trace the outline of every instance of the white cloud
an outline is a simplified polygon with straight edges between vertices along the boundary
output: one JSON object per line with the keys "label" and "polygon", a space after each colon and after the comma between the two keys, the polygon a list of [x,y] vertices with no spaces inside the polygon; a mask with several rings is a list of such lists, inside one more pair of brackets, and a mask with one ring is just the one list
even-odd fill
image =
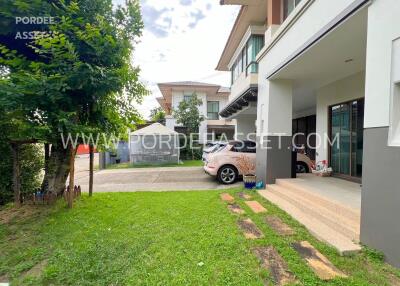
{"label": "white cloud", "polygon": [[[136,48],[133,62],[141,67],[141,80],[145,83],[152,94],[145,98],[142,105],[137,108],[146,118],[152,108],[158,106],[155,98],[161,96],[156,84],[160,82],[177,81],[200,81],[229,86],[230,80],[230,73],[216,72],[215,68],[224,47],[238,11],[237,6],[220,6],[218,0],[141,0],[142,12],[145,25],[143,36]],[[118,2],[122,0],[112,0]]]}

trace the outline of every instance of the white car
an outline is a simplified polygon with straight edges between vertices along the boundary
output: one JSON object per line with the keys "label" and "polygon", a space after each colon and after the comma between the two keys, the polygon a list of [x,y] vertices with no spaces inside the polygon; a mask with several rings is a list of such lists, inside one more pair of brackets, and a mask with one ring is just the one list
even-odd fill
{"label": "white car", "polygon": [[205,144],[203,151],[202,157],[202,161],[205,162],[207,161],[207,157],[208,155],[217,151],[228,144],[228,142],[219,141],[215,141],[213,142],[209,142]]}
{"label": "white car", "polygon": [[[237,160],[240,156],[244,156],[250,159],[254,166],[256,165],[256,143],[252,141],[233,141],[221,148],[216,152],[209,154],[204,169],[206,173],[217,178],[222,184],[232,184],[242,175],[239,169]],[[297,153],[296,168],[296,173],[311,173],[313,164],[309,157],[304,154]],[[254,174],[256,170],[252,170]]]}

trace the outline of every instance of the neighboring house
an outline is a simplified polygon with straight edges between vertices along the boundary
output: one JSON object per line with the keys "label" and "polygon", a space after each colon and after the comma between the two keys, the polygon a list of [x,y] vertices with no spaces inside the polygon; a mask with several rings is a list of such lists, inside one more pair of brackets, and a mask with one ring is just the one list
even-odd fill
{"label": "neighboring house", "polygon": [[[221,0],[221,4],[241,5],[241,9],[217,67],[221,71],[232,71],[232,83],[230,101],[220,114],[224,118],[237,120],[237,131],[251,133],[256,128],[259,147],[257,151],[257,177],[268,184],[274,184],[276,179],[291,177],[291,156],[292,134],[300,131],[307,134],[316,132],[316,137],[311,137],[311,145],[316,146],[315,155],[316,161],[328,160],[336,176],[362,183],[361,242],[384,252],[391,263],[400,267],[400,248],[398,244],[400,233],[399,215],[400,191],[398,179],[400,164],[400,0]],[[331,147],[326,143],[337,135],[341,142]],[[296,138],[296,143],[304,144],[305,137]],[[285,148],[276,148],[280,139]],[[261,146],[266,145],[274,148],[266,149]]]}
{"label": "neighboring house", "polygon": [[228,101],[229,95],[229,88],[225,88],[218,85],[195,82],[171,82],[169,83],[159,83],[158,86],[163,96],[157,99],[159,103],[166,113],[166,126],[173,130],[180,131],[183,126],[179,125],[173,115],[173,110],[177,109],[181,101],[188,99],[195,94],[202,102],[202,104],[199,108],[200,114],[204,116],[205,120],[201,124],[199,129],[200,137],[200,142],[203,143],[214,138],[217,139],[224,135],[228,139],[233,139],[235,125],[234,121],[222,118],[219,114],[223,109]]}

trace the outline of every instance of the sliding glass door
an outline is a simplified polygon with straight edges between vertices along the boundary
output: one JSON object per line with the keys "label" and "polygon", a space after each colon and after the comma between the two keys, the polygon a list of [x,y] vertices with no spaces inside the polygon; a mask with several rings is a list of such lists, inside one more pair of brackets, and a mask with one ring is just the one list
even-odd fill
{"label": "sliding glass door", "polygon": [[331,106],[329,111],[330,115],[330,133],[331,141],[333,144],[330,149],[330,164],[335,174],[349,177],[362,178],[362,164],[363,142],[363,131],[364,109],[364,99],[349,102]]}

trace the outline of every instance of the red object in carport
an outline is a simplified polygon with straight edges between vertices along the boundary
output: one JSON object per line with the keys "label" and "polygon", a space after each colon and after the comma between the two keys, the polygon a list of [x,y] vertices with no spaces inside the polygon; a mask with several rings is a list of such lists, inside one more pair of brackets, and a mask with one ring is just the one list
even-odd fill
{"label": "red object in carport", "polygon": [[[79,145],[77,151],[77,155],[88,154],[89,154],[89,145]],[[94,153],[97,153],[97,151],[95,147],[94,149]]]}

